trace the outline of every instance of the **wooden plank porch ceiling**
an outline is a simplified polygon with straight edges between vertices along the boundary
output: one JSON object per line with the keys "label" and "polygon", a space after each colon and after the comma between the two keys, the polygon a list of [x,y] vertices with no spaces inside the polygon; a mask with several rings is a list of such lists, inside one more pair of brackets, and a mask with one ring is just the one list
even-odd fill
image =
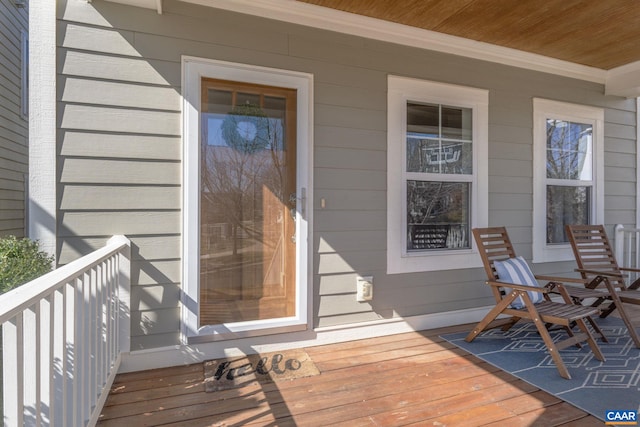
{"label": "wooden plank porch ceiling", "polygon": [[472,324],[453,327],[305,348],[320,371],[321,375],[270,384],[251,384],[234,389],[209,393],[204,392],[202,364],[121,374],[116,378],[98,426],[153,426],[158,425],[181,426],[395,426],[399,425],[470,426],[602,426],[603,422],[579,409],[508,374],[453,346],[438,336],[444,333],[469,330]]}
{"label": "wooden plank porch ceiling", "polygon": [[636,0],[597,1],[586,0],[374,0],[296,0],[298,1],[451,35],[511,48],[607,70],[640,60],[640,3]]}

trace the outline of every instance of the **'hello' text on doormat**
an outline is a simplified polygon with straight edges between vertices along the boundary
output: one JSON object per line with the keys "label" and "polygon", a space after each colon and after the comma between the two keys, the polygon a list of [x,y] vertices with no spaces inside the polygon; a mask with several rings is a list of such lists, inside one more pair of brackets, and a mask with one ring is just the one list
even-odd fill
{"label": "'hello' text on doormat", "polygon": [[317,375],[320,373],[315,365],[306,352],[300,349],[250,355],[242,357],[211,360],[204,363],[205,391],[210,392],[229,389],[255,381],[262,383],[275,382]]}

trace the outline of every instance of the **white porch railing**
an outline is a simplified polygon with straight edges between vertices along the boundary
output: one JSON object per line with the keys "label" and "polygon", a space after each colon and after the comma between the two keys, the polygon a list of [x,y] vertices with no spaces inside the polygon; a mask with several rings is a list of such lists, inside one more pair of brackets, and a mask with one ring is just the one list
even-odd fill
{"label": "white porch railing", "polygon": [[2,326],[4,426],[76,426],[95,425],[119,366],[121,353],[129,351],[130,319],[129,301],[130,281],[130,242],[125,236],[113,236],[105,247],[0,296],[0,322]]}
{"label": "white porch railing", "polygon": [[[626,228],[622,225],[618,224],[615,228],[615,254],[617,262],[621,267],[634,268],[640,268],[640,228]],[[630,272],[629,275],[629,283],[633,283],[639,276],[639,273]]]}

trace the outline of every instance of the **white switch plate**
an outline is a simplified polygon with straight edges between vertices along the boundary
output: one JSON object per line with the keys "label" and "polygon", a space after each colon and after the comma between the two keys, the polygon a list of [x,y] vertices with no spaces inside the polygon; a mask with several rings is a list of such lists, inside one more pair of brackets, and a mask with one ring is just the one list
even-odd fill
{"label": "white switch plate", "polygon": [[357,291],[356,298],[358,302],[363,302],[372,300],[373,296],[373,276],[367,276],[363,277],[357,277]]}

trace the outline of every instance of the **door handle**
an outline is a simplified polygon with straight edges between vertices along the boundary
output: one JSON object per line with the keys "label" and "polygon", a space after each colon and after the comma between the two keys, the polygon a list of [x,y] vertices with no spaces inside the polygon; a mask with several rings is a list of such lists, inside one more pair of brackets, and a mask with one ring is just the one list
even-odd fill
{"label": "door handle", "polygon": [[306,189],[307,188],[303,187],[300,190],[300,198],[298,198],[297,193],[290,193],[288,202],[290,206],[295,207],[296,207],[299,199],[300,203],[300,212],[303,217],[305,216],[306,212]]}
{"label": "door handle", "polygon": [[291,239],[292,243],[296,244],[296,234],[295,230],[296,226],[296,216],[297,197],[296,193],[290,193],[289,198],[289,205],[292,206],[289,210],[289,212],[294,224],[294,232],[290,239]]}

